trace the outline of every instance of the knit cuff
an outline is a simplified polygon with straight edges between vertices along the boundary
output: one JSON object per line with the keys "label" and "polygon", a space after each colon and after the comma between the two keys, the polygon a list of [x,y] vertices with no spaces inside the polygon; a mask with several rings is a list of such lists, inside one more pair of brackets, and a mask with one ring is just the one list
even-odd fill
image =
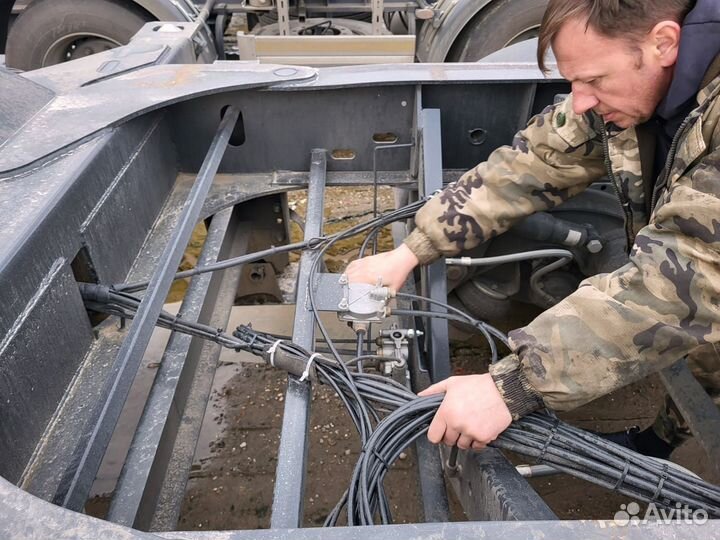
{"label": "knit cuff", "polygon": [[431,239],[423,232],[416,228],[405,238],[404,242],[408,247],[416,256],[419,260],[419,263],[423,265],[431,263],[441,257],[441,252],[436,249],[432,243]]}
{"label": "knit cuff", "polygon": [[517,355],[511,354],[497,363],[490,366],[489,371],[514,421],[530,413],[545,407],[541,394],[530,384],[522,370],[521,362]]}

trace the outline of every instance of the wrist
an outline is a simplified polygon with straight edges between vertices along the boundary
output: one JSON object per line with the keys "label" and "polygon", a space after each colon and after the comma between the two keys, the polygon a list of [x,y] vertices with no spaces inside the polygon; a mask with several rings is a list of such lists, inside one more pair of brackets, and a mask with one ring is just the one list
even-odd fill
{"label": "wrist", "polygon": [[420,262],[418,258],[414,252],[406,245],[408,244],[403,243],[396,249],[396,253],[398,262],[402,269],[408,273],[414,269]]}

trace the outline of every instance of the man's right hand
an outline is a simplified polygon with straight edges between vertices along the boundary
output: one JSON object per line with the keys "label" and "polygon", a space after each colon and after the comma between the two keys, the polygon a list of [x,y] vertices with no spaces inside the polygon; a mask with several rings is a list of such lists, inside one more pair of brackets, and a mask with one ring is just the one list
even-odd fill
{"label": "man's right hand", "polygon": [[362,283],[377,284],[380,280],[383,285],[397,292],[403,285],[409,274],[419,263],[418,257],[403,243],[402,245],[391,251],[355,260],[350,263],[345,272],[348,277],[348,281],[352,283]]}

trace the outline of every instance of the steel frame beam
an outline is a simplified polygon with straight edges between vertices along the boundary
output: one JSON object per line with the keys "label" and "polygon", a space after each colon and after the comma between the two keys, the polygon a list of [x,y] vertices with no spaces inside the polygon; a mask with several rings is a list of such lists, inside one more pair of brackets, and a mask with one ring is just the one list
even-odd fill
{"label": "steel frame beam", "polygon": [[[422,109],[420,123],[422,143],[422,159],[421,196],[427,196],[443,188],[441,126],[440,109]],[[432,318],[427,321],[427,333],[426,338],[430,375],[433,383],[450,377],[449,344],[448,323],[446,319]],[[447,286],[446,269],[444,260],[439,260],[421,269],[423,295],[435,300],[443,302],[447,301]]]}
{"label": "steel frame beam", "polygon": [[85,434],[77,444],[77,466],[68,470],[66,490],[62,486],[54,499],[64,506],[78,511],[83,508],[136,373],[146,349],[173,279],[174,274],[200,215],[205,200],[218,169],[239,114],[239,109],[229,107],[210,146],[206,159],[198,174],[196,182],[192,188],[179,222],[163,252],[158,269],[152,279],[115,361],[114,374],[108,381],[105,394],[106,398],[102,407],[87,426]]}
{"label": "steel frame beam", "polygon": [[687,360],[683,359],[672,366],[661,371],[660,377],[669,394],[706,454],[716,476],[720,478],[720,410],[690,371]]}
{"label": "steel frame beam", "polygon": [[[275,483],[271,521],[271,528],[293,528],[302,526],[306,464],[308,451],[308,431],[311,395],[311,386],[308,381],[300,382],[298,378],[289,374],[288,378]],[[314,338],[315,322],[314,315],[309,308],[309,287],[314,285],[309,283],[310,271],[318,256],[317,252],[305,251],[301,257],[297,280],[297,293],[293,335],[293,342],[309,351],[314,349]],[[311,162],[304,238],[308,240],[322,235],[323,211],[327,158],[325,149],[314,149],[311,154]]]}
{"label": "steel frame beam", "polygon": [[[41,141],[39,154],[32,151],[37,145],[15,143],[3,145],[7,151],[1,156],[4,170],[13,174],[2,179],[13,179],[26,173],[15,174],[20,167],[39,162],[43,156],[57,155],[60,162],[70,162],[69,156],[80,154],[101,145],[102,133],[93,141],[90,136],[120,125],[155,108],[169,105],[196,95],[236,90],[253,85],[272,87],[269,93],[314,90],[344,89],[359,85],[378,86],[409,84],[425,85],[430,89],[443,87],[439,82],[516,81],[537,75],[533,68],[507,70],[502,64],[465,72],[463,67],[413,66],[393,67],[391,75],[379,68],[372,70],[333,70],[317,74],[310,70],[258,72],[238,66],[180,66],[151,71],[144,77],[138,68],[149,63],[160,63],[160,49],[148,53],[146,43],[135,40],[138,55],[129,63],[118,62],[118,70],[108,74],[97,68],[109,58],[85,59],[83,73],[70,72],[61,77],[51,69],[24,75],[39,84],[57,82],[52,91],[58,93],[56,104],[33,115],[21,133],[28,138],[19,141]],[[308,538],[374,538],[379,535],[390,535],[405,538],[429,535],[445,538],[472,538],[491,535],[535,538],[539,535],[561,538],[595,537],[610,538],[619,535],[612,522],[501,522],[409,525],[390,527],[362,527],[349,532],[343,529],[321,530],[292,530],[286,527],[297,527],[302,521],[302,487],[307,449],[308,390],[307,386],[298,390],[291,408],[287,399],[283,439],[284,458],[297,468],[278,476],[278,482],[288,480],[283,486],[277,486],[273,518],[279,528],[267,531],[191,532],[171,532],[155,535],[127,529],[54,506],[0,479],[0,536],[9,538],[30,536],[47,537],[62,534],[89,537],[106,536],[136,538],[182,538],[229,539],[293,537],[297,539]],[[689,421],[692,426],[709,425],[719,433],[717,416],[710,413],[708,401],[692,402],[699,387],[688,382],[688,368],[673,368],[662,375],[679,403],[681,389],[692,398],[687,401]],[[420,126],[426,139],[423,149],[423,177],[426,181],[434,179],[431,170],[443,174],[438,143],[426,142],[439,133],[439,116],[423,111]],[[507,463],[489,454],[483,454],[486,458],[479,465],[479,477],[466,483],[470,486],[476,485],[492,494],[503,485],[491,482],[501,469],[511,483],[516,481]],[[201,387],[211,381],[214,368],[212,350],[216,345],[206,344],[199,355],[203,362],[187,401],[195,403],[193,411],[203,410],[208,398]],[[654,525],[630,527],[619,532],[626,538],[662,538],[687,533],[686,529]],[[309,180],[311,191],[321,190],[310,200],[321,200],[326,164],[314,158]],[[278,191],[305,184],[305,174],[293,177],[280,172],[269,183],[269,188]],[[136,88],[135,83],[147,88],[147,92],[132,94],[143,98],[123,109],[107,106],[111,99],[120,103],[128,100],[117,100],[117,95],[127,95],[127,88]],[[494,499],[477,517],[530,519],[534,517],[523,512],[499,513]],[[213,210],[210,214],[246,196],[241,187],[233,186],[234,191],[226,201],[205,201],[204,211]],[[718,525],[712,522],[692,530],[696,538],[718,538]],[[312,334],[312,315],[299,304],[296,319]],[[333,171],[340,183],[361,181],[364,173]],[[115,409],[127,376],[123,375],[123,383],[111,387],[111,405],[106,405],[106,410]],[[161,491],[160,501],[177,501],[178,486],[176,482],[173,487]],[[178,434],[187,446],[179,452],[191,460],[195,439]],[[134,359],[133,351],[143,349],[140,345],[130,346],[122,348],[127,360]],[[69,126],[63,140],[57,131],[47,130],[47,125]],[[390,173],[396,182],[406,183],[413,180],[400,173]],[[83,109],[68,107],[62,103],[81,103],[84,96],[89,106]],[[303,421],[301,429],[288,424],[297,420],[288,413],[298,413]],[[19,147],[31,152],[17,161],[12,156]],[[111,423],[112,411],[104,415],[102,434]],[[232,280],[223,280],[220,290],[232,292]],[[460,461],[467,475],[476,465],[469,461]],[[240,74],[252,79],[243,86],[236,83]],[[462,495],[468,499],[479,492],[477,486]],[[720,446],[709,440],[704,447],[716,451]],[[177,43],[167,43],[172,53],[177,55]],[[290,380],[290,388],[298,389],[298,382]],[[278,501],[285,494],[291,495],[286,501]],[[156,526],[163,521],[158,518],[152,523]],[[190,51],[188,39],[183,50]],[[95,124],[88,127],[89,120],[94,118]],[[47,121],[49,117],[66,121]],[[323,213],[314,212],[319,221]],[[502,498],[512,504],[513,498]],[[693,403],[703,406],[695,410]],[[196,413],[195,426],[200,422]],[[51,167],[50,161],[41,166]],[[184,84],[173,84],[184,79]]]}
{"label": "steel frame beam", "polygon": [[[193,346],[193,337],[173,331],[170,337],[157,374],[114,492],[107,518],[112,522],[146,529],[149,525],[148,520],[138,519],[139,515],[155,508],[158,492],[165,474],[170,452],[175,442],[181,417],[176,411],[184,411],[192,378],[197,367],[197,343]],[[177,315],[194,322],[214,318],[211,313],[216,309],[218,286],[212,284],[213,274],[203,274],[192,279]],[[217,261],[223,247],[233,211],[230,207],[213,216],[198,264],[210,264]]]}
{"label": "steel frame beam", "polygon": [[[177,431],[166,464],[158,468],[154,481],[162,482],[159,486],[153,486],[149,494],[153,497],[147,507],[141,506],[136,523],[153,531],[173,530],[178,522],[201,428],[211,391],[222,347],[215,343],[203,340],[193,340],[185,363],[196,364],[193,379],[185,383],[190,387],[181,389],[186,396]],[[226,328],[242,274],[243,267],[239,266],[214,274],[206,304],[212,306],[207,324],[219,328]],[[234,257],[247,252],[253,231],[248,229],[241,206],[233,209],[232,221],[224,242],[223,256]]]}

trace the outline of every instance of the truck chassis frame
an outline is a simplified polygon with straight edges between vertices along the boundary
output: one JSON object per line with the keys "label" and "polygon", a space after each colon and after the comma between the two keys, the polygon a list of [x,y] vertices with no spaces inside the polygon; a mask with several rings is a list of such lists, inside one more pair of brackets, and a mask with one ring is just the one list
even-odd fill
{"label": "truck chassis frame", "polygon": [[[108,522],[80,514],[149,338],[189,231],[199,218],[209,220],[208,237],[201,258],[202,265],[247,253],[254,246],[250,231],[261,231],[266,245],[287,242],[285,192],[308,188],[307,238],[321,234],[324,187],[380,183],[428,195],[453,180],[506,141],[565,86],[558,79],[543,79],[532,64],[427,64],[324,69],[205,62],[199,26],[184,23],[171,33],[158,31],[162,24],[151,23],[127,46],[78,61],[18,76],[0,70],[1,112],[6,128],[0,131],[0,207],[18,210],[2,214],[0,261],[0,362],[3,367],[0,442],[5,460],[0,481],[0,527],[4,537],[213,538],[372,538],[376,536],[464,538],[489,536],[579,538],[666,538],[680,533],[676,525],[645,525],[618,530],[611,521],[560,521],[498,450],[460,455],[461,474],[451,479],[471,522],[449,523],[441,453],[424,441],[417,445],[426,524],[344,529],[301,529],[311,385],[289,376],[270,531],[174,532],[220,348],[177,333],[171,337],[116,490]],[[78,281],[114,283],[151,280],[140,314],[123,329],[110,319],[92,328],[78,290]],[[241,278],[241,268],[194,277],[181,309],[183,316],[224,328]],[[662,374],[711,458],[718,462],[720,416],[681,363]],[[450,374],[446,322],[434,321],[425,328],[429,338],[411,354],[411,375],[416,389]],[[299,288],[293,339],[301,345],[313,345],[314,323]],[[424,270],[419,285],[426,295],[442,301],[446,298],[444,265],[438,262]],[[697,538],[717,538],[719,528],[712,522],[692,530]],[[216,129],[229,106],[239,117],[234,129]],[[331,287],[321,301],[330,311],[337,297]],[[307,251],[301,260],[299,281],[314,257]],[[393,230],[398,243],[408,230],[400,225]]]}

